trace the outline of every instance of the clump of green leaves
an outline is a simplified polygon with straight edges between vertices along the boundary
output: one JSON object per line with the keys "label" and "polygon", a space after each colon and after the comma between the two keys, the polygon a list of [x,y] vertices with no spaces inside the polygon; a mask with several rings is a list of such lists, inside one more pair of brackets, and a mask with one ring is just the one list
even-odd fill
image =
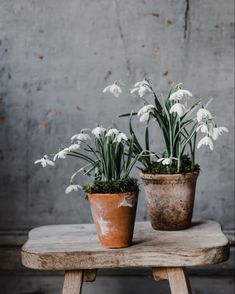
{"label": "clump of green leaves", "polygon": [[107,181],[95,181],[89,184],[87,184],[83,186],[83,190],[87,193],[100,193],[98,194],[121,193],[139,191],[138,182],[137,184],[137,179],[127,177],[129,178],[115,180]]}
{"label": "clump of green leaves", "polygon": [[[200,107],[203,107],[200,100],[193,103],[192,107],[186,107],[188,98],[192,97],[192,95],[189,91],[181,89],[181,84],[174,85],[165,99],[158,97],[150,84],[148,79],[136,84],[138,87],[132,90],[134,94],[134,90],[144,102],[144,106],[137,112],[133,112],[121,115],[120,117],[130,117],[129,124],[130,133],[133,138],[133,155],[141,154],[137,160],[142,163],[145,171],[155,173],[178,173],[192,171],[199,168],[195,161],[195,154],[197,130],[202,123],[198,121],[195,117],[191,117],[194,111]],[[156,153],[150,150],[149,129],[150,120],[154,120],[159,126],[162,132],[165,144],[166,151],[163,157],[161,157]],[[135,115],[139,116],[140,122],[145,122],[145,144],[142,146],[135,133],[132,126],[132,119]],[[143,96],[144,93],[153,95],[153,104],[149,104],[147,100]],[[188,152],[190,156],[186,156],[186,152]]]}

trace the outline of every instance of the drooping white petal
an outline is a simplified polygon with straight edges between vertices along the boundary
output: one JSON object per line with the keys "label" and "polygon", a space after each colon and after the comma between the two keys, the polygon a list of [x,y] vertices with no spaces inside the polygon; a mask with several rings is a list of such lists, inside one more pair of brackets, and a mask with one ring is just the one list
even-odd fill
{"label": "drooping white petal", "polygon": [[65,193],[67,194],[71,193],[73,191],[78,191],[80,188],[82,190],[83,189],[82,186],[78,185],[70,185],[66,188]]}
{"label": "drooping white petal", "polygon": [[106,134],[106,137],[108,137],[119,134],[119,130],[114,128],[111,129],[110,128]]}
{"label": "drooping white petal", "polygon": [[167,165],[172,164],[172,159],[170,158],[165,158],[162,162],[163,165]]}
{"label": "drooping white petal", "polygon": [[46,160],[46,164],[51,166],[55,166],[55,163],[47,158]]}
{"label": "drooping white petal", "polygon": [[148,81],[146,80],[142,80],[144,81],[136,82],[134,85],[134,87],[138,87],[142,85],[145,85],[150,87],[150,85]]}
{"label": "drooping white petal", "polygon": [[210,119],[212,118],[212,114],[206,109],[204,108],[200,108],[197,112],[197,121],[200,122],[204,119]]}
{"label": "drooping white petal", "polygon": [[115,141],[120,142],[123,140],[126,141],[128,140],[128,138],[126,134],[121,132],[122,133],[120,133],[116,136]]}
{"label": "drooping white petal", "polygon": [[71,137],[71,142],[76,141],[74,140],[83,141],[89,140],[91,139],[89,135],[84,133],[78,133],[80,134],[76,134]]}
{"label": "drooping white petal", "polygon": [[156,107],[153,105],[149,104],[144,106],[139,110],[137,115],[139,116],[143,115],[143,114],[148,112],[154,109]]}
{"label": "drooping white petal", "polygon": [[196,131],[197,133],[200,129],[201,133],[203,133],[209,134],[209,127],[207,123],[202,122],[196,129]]}
{"label": "drooping white petal", "polygon": [[156,161],[159,162],[160,162],[164,160],[166,158],[160,158]]}
{"label": "drooping white petal", "polygon": [[117,97],[122,93],[122,91],[121,87],[117,85],[117,82],[112,83],[114,84],[108,86],[104,88],[103,93],[109,92],[113,94],[116,98]]}
{"label": "drooping white petal", "polygon": [[109,91],[110,91],[110,89],[112,85],[110,85],[108,86],[103,89],[103,93],[105,93]]}
{"label": "drooping white petal", "polygon": [[139,89],[140,88],[134,88],[129,92],[132,94],[137,94]]}
{"label": "drooping white petal", "polygon": [[138,91],[139,95],[141,98],[145,95],[149,93],[150,93],[150,92],[149,88],[144,85],[143,85],[139,87]]}
{"label": "drooping white petal", "polygon": [[169,165],[173,163],[173,160],[177,160],[177,158],[173,157],[170,157],[166,158],[161,158],[156,161],[158,162],[162,162],[163,165]]}
{"label": "drooping white petal", "polygon": [[179,103],[175,103],[170,109],[170,113],[176,113],[180,116],[178,117],[182,117],[184,114],[186,110],[185,106],[183,104]]}
{"label": "drooping white petal", "polygon": [[120,88],[117,84],[114,83],[110,88],[110,92],[116,97],[120,97],[119,96],[122,92],[121,86]]}
{"label": "drooping white petal", "polygon": [[72,144],[72,145],[68,147],[68,151],[73,152],[71,151],[75,151],[79,149],[81,145],[79,143],[76,143]]}
{"label": "drooping white petal", "polygon": [[101,137],[99,136],[105,133],[104,132],[107,130],[101,126],[99,126],[95,128],[90,132],[97,138]]}
{"label": "drooping white petal", "polygon": [[172,94],[171,95],[169,99],[170,100],[179,101],[183,99],[192,97],[192,93],[191,92],[187,90],[179,89],[179,90],[175,92]]}
{"label": "drooping white petal", "polygon": [[139,120],[140,122],[144,122],[149,120],[150,112],[147,112],[141,115]]}
{"label": "drooping white petal", "polygon": [[151,87],[150,89],[150,84],[145,80],[135,83],[134,87],[131,91],[130,90],[131,94],[136,94],[140,97],[142,98],[143,96],[152,92]]}
{"label": "drooping white petal", "polygon": [[43,166],[41,167],[46,167],[48,165],[53,166],[55,165],[54,162],[53,162],[49,159],[47,155],[45,155],[40,159],[35,161],[34,163],[37,164],[39,163]]}
{"label": "drooping white petal", "polygon": [[64,149],[60,151],[56,154],[55,155],[53,159],[54,162],[56,159],[65,159],[69,151],[69,148],[64,148]]}
{"label": "drooping white petal", "polygon": [[229,132],[229,130],[225,127],[214,127],[212,130],[212,136],[213,140],[217,140],[220,135],[224,132]]}
{"label": "drooping white petal", "polygon": [[212,139],[208,136],[206,136],[202,138],[199,142],[197,146],[197,149],[199,149],[202,145],[209,146],[209,147],[212,152],[214,147]]}

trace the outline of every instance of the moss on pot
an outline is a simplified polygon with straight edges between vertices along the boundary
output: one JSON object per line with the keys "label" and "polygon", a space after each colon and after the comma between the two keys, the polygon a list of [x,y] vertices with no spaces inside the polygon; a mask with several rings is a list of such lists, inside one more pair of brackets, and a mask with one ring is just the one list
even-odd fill
{"label": "moss on pot", "polygon": [[[177,172],[177,161],[173,161],[173,164],[171,165],[164,165],[160,162],[152,162],[151,166],[147,169],[141,170],[145,173],[154,174],[175,174],[180,172]],[[182,158],[181,169],[180,173],[184,173],[188,172],[199,171],[200,169],[200,167],[197,163],[192,169],[192,163],[188,155],[184,155]]]}
{"label": "moss on pot", "polygon": [[86,193],[96,193],[103,194],[122,193],[138,191],[139,191],[139,189],[137,179],[133,178],[126,178],[124,179],[108,181],[95,181],[95,182],[84,185],[83,188]]}

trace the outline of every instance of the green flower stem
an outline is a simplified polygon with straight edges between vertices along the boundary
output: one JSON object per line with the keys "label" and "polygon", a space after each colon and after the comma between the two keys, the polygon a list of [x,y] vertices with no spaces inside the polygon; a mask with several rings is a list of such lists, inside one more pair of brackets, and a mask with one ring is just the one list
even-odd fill
{"label": "green flower stem", "polygon": [[[177,171],[180,172],[181,164],[181,133],[179,133],[178,142],[179,143],[178,146],[178,156],[177,167]],[[178,120],[179,126],[179,130],[181,127],[181,121],[180,116]]]}

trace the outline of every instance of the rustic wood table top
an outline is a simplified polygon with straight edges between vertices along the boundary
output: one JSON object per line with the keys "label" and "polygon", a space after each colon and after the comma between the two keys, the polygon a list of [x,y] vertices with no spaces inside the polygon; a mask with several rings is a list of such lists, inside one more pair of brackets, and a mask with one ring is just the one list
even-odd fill
{"label": "rustic wood table top", "polygon": [[100,244],[95,231],[95,226],[91,224],[59,225],[55,225],[39,227],[34,229],[29,232],[29,238],[22,249],[22,262],[24,266],[34,269],[49,270],[67,270],[111,268],[134,267],[179,267],[215,264],[227,260],[229,255],[229,249],[228,240],[222,232],[220,226],[216,221],[205,221],[194,222],[190,229],[179,231],[157,231],[152,229],[149,222],[136,222],[133,240],[133,245],[127,248],[117,249],[105,249]]}

